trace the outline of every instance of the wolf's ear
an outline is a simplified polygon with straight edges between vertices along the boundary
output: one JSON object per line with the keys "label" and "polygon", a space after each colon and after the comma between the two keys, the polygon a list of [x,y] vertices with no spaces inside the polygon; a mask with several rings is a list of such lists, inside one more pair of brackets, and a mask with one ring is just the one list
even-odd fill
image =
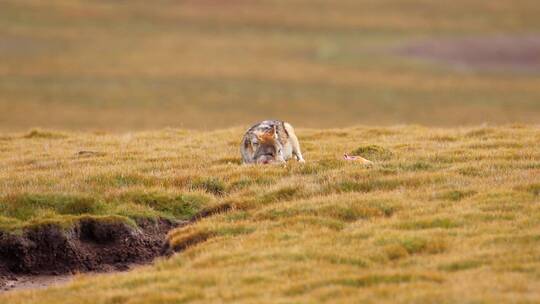
{"label": "wolf's ear", "polygon": [[269,135],[277,139],[277,133],[276,126],[273,126],[271,130],[269,131]]}
{"label": "wolf's ear", "polygon": [[263,133],[259,135],[257,135],[261,142],[268,142],[277,139],[277,135],[275,127],[275,125],[272,129],[268,130]]}

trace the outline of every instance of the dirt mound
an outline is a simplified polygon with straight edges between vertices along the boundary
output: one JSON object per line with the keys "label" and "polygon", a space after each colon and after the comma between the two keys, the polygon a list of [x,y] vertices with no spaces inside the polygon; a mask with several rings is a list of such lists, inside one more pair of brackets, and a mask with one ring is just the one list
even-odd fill
{"label": "dirt mound", "polygon": [[64,229],[55,225],[46,225],[26,230],[21,235],[0,232],[0,288],[6,280],[24,274],[38,275],[49,274],[56,275],[66,273],[94,271],[125,270],[132,264],[148,262],[165,252],[167,231],[179,225],[163,219],[156,221],[147,220],[138,222],[138,227],[133,227],[123,222],[104,222],[92,219],[84,219],[70,229]]}
{"label": "dirt mound", "polygon": [[407,56],[443,62],[458,68],[510,70],[519,71],[540,72],[540,35],[530,35],[526,36],[490,36],[459,38],[434,39],[416,42],[398,49],[397,53]]}

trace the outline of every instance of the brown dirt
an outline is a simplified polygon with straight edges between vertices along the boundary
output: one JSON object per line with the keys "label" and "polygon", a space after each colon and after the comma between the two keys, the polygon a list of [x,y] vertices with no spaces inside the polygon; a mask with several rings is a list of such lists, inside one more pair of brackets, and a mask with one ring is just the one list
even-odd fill
{"label": "brown dirt", "polygon": [[69,282],[73,279],[74,275],[67,274],[65,275],[30,275],[14,276],[7,278],[4,282],[4,286],[0,288],[0,292],[5,291],[19,290],[38,289],[44,288]]}
{"label": "brown dirt", "polygon": [[[69,274],[49,275],[11,275],[4,280],[4,285],[0,288],[0,292],[22,290],[33,290],[46,288],[52,286],[64,284],[70,282],[80,274],[67,273]],[[107,270],[103,269],[99,271],[86,272],[84,275],[94,275],[106,273],[129,271],[134,270],[137,266],[147,264],[145,263],[128,264],[128,268],[120,270],[115,269],[111,267]]]}
{"label": "brown dirt", "polygon": [[456,38],[434,39],[416,42],[398,49],[397,53],[403,55],[417,58],[443,62],[451,65],[457,68],[470,69],[506,70],[528,72],[540,72],[540,35],[530,35],[526,36],[486,36],[478,37]]}
{"label": "brown dirt", "polygon": [[156,257],[166,253],[166,236],[168,231],[179,225],[167,220],[152,221],[148,220],[138,222],[138,228],[117,222],[102,222],[86,218],[70,229],[63,229],[54,225],[46,225],[24,231],[21,235],[0,232],[0,290],[8,290],[18,286],[47,285],[66,278],[66,274],[82,272],[104,272],[128,270],[131,265],[151,262]]}

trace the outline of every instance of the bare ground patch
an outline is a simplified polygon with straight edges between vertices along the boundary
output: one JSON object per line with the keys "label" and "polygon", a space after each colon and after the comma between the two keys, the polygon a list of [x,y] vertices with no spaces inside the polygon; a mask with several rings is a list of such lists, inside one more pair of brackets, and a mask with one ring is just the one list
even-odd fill
{"label": "bare ground patch", "polygon": [[[168,256],[187,247],[171,247],[167,238],[168,232],[175,228],[195,222],[201,219],[231,210],[231,205],[226,203],[204,209],[198,213],[189,221],[171,221],[164,219],[152,220],[146,219],[137,221],[137,228],[122,222],[107,222],[91,219],[84,219],[72,227],[67,229],[54,225],[44,225],[25,230],[22,234],[11,233],[0,231],[0,292],[12,290],[31,289],[37,289],[68,282],[72,279],[74,274],[88,272],[94,273],[127,271],[135,266],[152,262],[158,256]],[[194,243],[205,241],[207,239],[201,239]]]}
{"label": "bare ground patch", "polygon": [[69,274],[81,272],[104,272],[128,270],[133,264],[141,264],[150,262],[156,257],[165,254],[167,232],[178,225],[167,220],[140,220],[137,228],[121,222],[102,222],[91,219],[85,219],[68,229],[53,225],[45,225],[25,230],[20,234],[0,232],[0,290],[7,290],[19,287],[52,284],[70,276]]}
{"label": "bare ground patch", "polygon": [[397,49],[398,54],[410,57],[446,63],[456,68],[463,69],[506,70],[524,72],[540,72],[540,35],[514,36],[481,36],[461,38],[447,38],[433,39],[414,42]]}
{"label": "bare ground patch", "polygon": [[50,286],[59,285],[69,282],[74,278],[74,274],[66,274],[62,275],[17,275],[19,276],[12,275],[5,278],[3,282],[3,286],[0,290],[1,291],[40,289],[45,288]]}

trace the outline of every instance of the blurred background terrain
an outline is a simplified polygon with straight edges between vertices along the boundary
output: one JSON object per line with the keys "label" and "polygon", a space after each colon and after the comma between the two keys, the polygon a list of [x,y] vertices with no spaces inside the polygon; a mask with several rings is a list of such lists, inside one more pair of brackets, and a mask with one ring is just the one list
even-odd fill
{"label": "blurred background terrain", "polygon": [[302,127],[341,127],[357,124],[418,124],[438,126],[519,123],[540,123],[540,7],[537,0],[500,1],[472,0],[441,1],[427,0],[260,0],[121,1],[87,0],[1,0],[0,5],[0,131],[15,131],[38,127],[46,128],[119,131],[170,127],[213,129],[231,126],[246,126],[262,118],[280,118]]}

